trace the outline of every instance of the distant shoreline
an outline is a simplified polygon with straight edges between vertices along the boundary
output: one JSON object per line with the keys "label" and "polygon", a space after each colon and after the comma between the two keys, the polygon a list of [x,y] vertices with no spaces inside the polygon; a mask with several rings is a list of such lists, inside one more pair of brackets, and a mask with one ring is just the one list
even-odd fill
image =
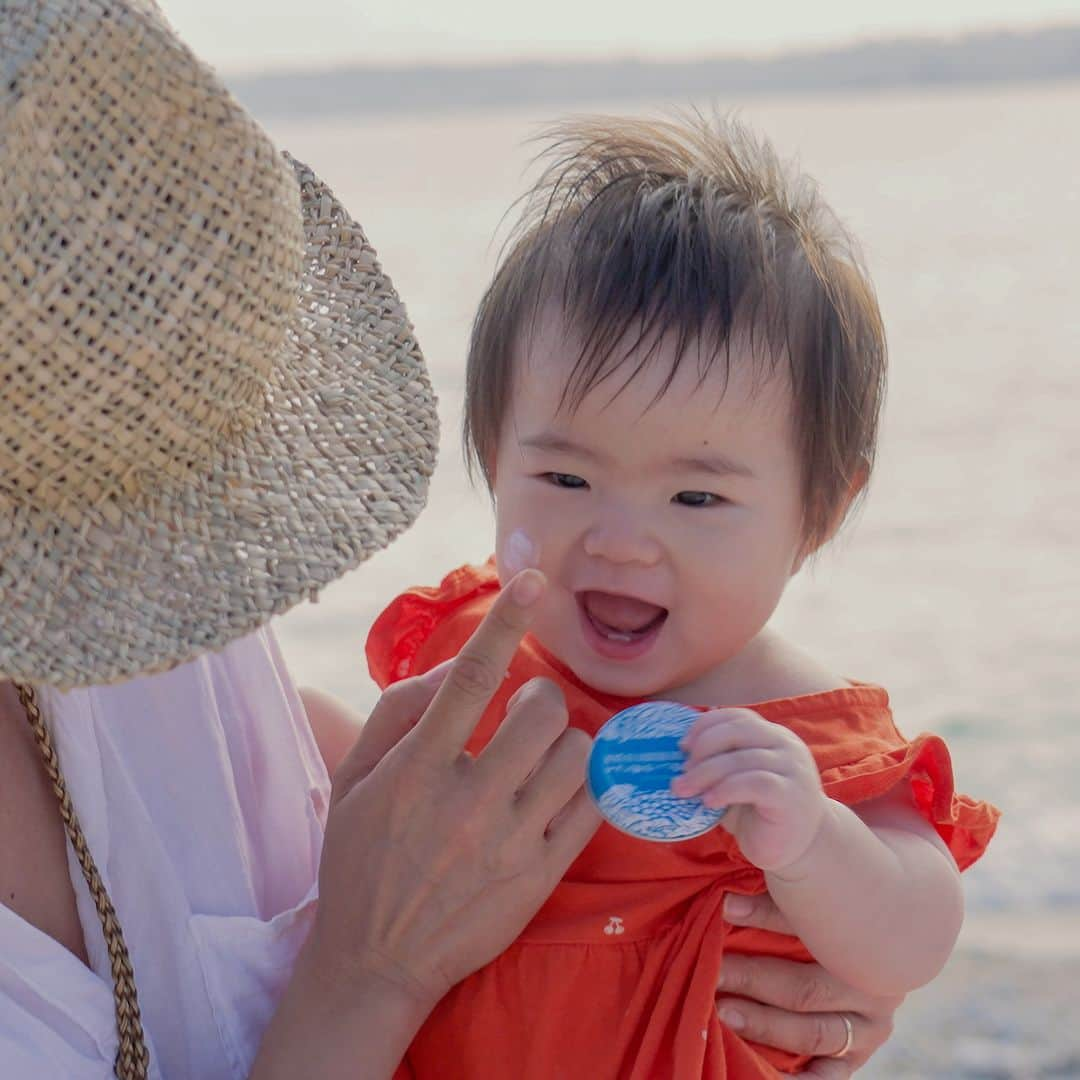
{"label": "distant shoreline", "polygon": [[226,75],[226,80],[240,100],[261,116],[342,116],[363,113],[433,112],[498,107],[555,106],[590,100],[630,100],[683,101],[777,93],[874,91],[906,88],[1080,80],[1080,22],[1029,30],[986,31],[946,37],[909,37],[867,41],[839,47],[789,52],[767,57],[724,56],[682,61],[650,61],[626,59],[553,62],[531,61],[500,65],[452,66],[342,67],[324,71]]}

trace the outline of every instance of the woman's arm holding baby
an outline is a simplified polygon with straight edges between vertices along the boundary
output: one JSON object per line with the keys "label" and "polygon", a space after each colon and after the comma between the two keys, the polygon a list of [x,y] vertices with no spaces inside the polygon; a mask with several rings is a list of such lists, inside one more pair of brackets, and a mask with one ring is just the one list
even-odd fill
{"label": "woman's arm holding baby", "polygon": [[788,730],[747,709],[723,709],[704,714],[686,739],[687,770],[673,785],[677,795],[701,795],[710,805],[730,805],[722,824],[736,837],[745,856],[765,872],[769,891],[799,937],[825,968],[866,992],[881,995],[904,993],[931,980],[945,963],[959,931],[963,909],[958,869],[936,833],[920,816],[907,794],[891,794],[860,807],[859,814],[825,796],[814,760],[805,744]]}

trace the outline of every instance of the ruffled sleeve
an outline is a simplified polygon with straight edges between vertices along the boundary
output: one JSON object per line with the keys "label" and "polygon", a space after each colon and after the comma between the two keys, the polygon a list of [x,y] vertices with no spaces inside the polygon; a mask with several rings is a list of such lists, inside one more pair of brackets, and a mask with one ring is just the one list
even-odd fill
{"label": "ruffled sleeve", "polygon": [[488,596],[500,589],[494,566],[490,562],[483,566],[466,565],[450,572],[437,587],[417,587],[410,589],[391,602],[373,623],[366,644],[366,654],[371,677],[381,689],[404,678],[421,674],[458,652],[482,618]]}
{"label": "ruffled sleeve", "polygon": [[976,800],[955,790],[951,758],[945,742],[936,735],[924,734],[889,751],[872,753],[854,762],[828,769],[821,774],[826,795],[850,806],[886,794],[905,782],[910,784],[916,807],[936,830],[951,852],[961,870],[966,869],[984,853],[995,831],[1001,812],[988,802]]}
{"label": "ruffled sleeve", "polygon": [[924,733],[909,741],[896,728],[887,692],[879,686],[857,683],[835,690],[751,706],[767,718],[790,728],[808,744],[817,762],[826,795],[849,806],[882,796],[909,783],[916,806],[949,848],[962,871],[982,856],[993,835],[1001,812],[991,805],[955,791],[951,758],[946,744],[939,736]]}

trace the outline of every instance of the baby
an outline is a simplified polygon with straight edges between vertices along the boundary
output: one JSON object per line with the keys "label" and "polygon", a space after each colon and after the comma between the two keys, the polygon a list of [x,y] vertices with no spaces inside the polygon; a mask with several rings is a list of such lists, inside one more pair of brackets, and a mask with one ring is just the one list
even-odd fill
{"label": "baby", "polygon": [[[932,979],[948,957],[962,921],[961,870],[983,853],[998,812],[953,792],[948,749],[933,735],[908,741],[895,729],[884,689],[840,677],[768,627],[788,581],[839,529],[870,478],[885,375],[886,343],[873,289],[847,236],[808,179],[779,162],[771,148],[734,124],[693,118],[660,122],[607,118],[566,123],[550,134],[549,163],[476,316],[469,355],[465,430],[467,447],[494,495],[497,523],[495,564],[454,570],[438,587],[411,589],[382,613],[367,642],[371,671],[381,685],[421,672],[458,652],[504,581],[526,565],[541,568],[549,582],[548,597],[470,748],[481,753],[519,689],[539,675],[563,689],[571,723],[592,734],[618,710],[647,699],[666,699],[702,710],[683,745],[689,760],[673,792],[729,809],[719,828],[681,844],[647,843],[604,825],[515,945],[448,995],[416,1037],[399,1075],[426,1078],[629,1078],[768,1077],[797,1070],[804,1060],[748,1043],[718,1022],[713,989],[726,951],[810,958],[871,994],[903,993]],[[721,916],[724,895],[768,890],[801,939],[730,927]]]}

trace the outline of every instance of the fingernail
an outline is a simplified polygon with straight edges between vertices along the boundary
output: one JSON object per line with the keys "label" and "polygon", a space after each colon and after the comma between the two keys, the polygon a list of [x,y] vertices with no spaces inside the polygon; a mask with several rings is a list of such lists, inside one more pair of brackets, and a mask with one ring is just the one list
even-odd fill
{"label": "fingernail", "polygon": [[544,587],[545,579],[541,573],[531,570],[527,570],[518,575],[511,584],[511,594],[514,601],[521,607],[527,607],[533,604],[540,596]]}
{"label": "fingernail", "polygon": [[749,897],[735,894],[736,895],[729,895],[725,898],[723,908],[725,917],[732,918],[743,918],[749,916],[753,909],[753,904]]}
{"label": "fingernail", "polygon": [[526,687],[529,686],[529,681],[519,686],[514,692],[508,700],[506,706],[506,711],[508,712],[512,709],[523,693]]}
{"label": "fingernail", "polygon": [[730,1028],[737,1031],[741,1030],[745,1027],[746,1021],[742,1013],[728,1006],[724,1006],[718,1010],[719,1019]]}

